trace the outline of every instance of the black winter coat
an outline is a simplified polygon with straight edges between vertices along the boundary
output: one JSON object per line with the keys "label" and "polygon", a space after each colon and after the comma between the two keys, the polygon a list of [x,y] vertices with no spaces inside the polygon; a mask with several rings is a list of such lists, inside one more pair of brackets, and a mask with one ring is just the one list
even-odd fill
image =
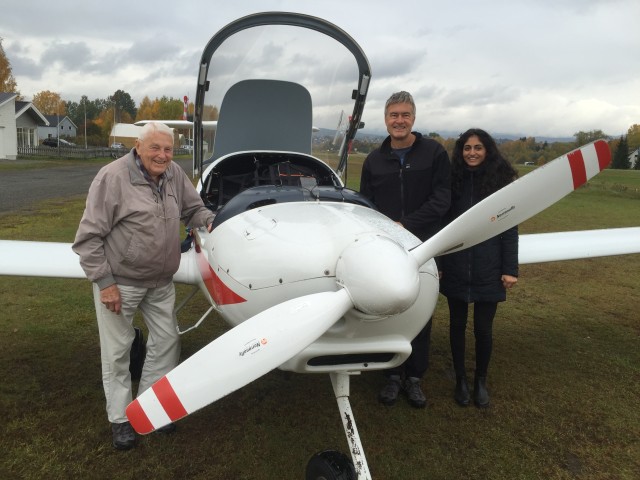
{"label": "black winter coat", "polygon": [[443,225],[443,220],[450,206],[451,165],[446,150],[434,139],[423,137],[419,132],[411,132],[416,136],[416,140],[405,156],[403,166],[398,156],[392,152],[390,138],[386,138],[378,149],[371,152],[364,161],[359,192],[372,201],[381,213],[395,221],[399,221],[404,227],[423,241],[437,232]]}
{"label": "black winter coat", "polygon": [[[439,269],[443,272],[440,282],[440,291],[444,296],[469,303],[478,301],[487,302],[500,302],[506,300],[506,291],[500,278],[504,274],[518,277],[518,227],[515,226],[501,234],[465,250],[442,256],[438,258]],[[446,222],[449,223],[480,201],[479,188],[484,170],[481,164],[478,168],[465,170],[462,192],[452,192],[452,205]]]}

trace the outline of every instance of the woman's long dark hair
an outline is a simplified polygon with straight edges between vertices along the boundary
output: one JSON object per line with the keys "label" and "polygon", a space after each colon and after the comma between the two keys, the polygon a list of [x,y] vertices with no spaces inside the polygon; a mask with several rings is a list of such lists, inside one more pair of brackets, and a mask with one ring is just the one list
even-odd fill
{"label": "woman's long dark hair", "polygon": [[510,162],[503,157],[498,148],[494,139],[484,130],[477,128],[472,128],[461,134],[456,141],[452,155],[452,192],[460,192],[462,188],[463,178],[464,173],[467,166],[463,158],[463,152],[464,146],[470,137],[477,136],[485,148],[486,152],[486,157],[482,164],[484,172],[480,187],[480,192],[481,198],[485,198],[513,181],[518,177],[518,173],[510,163]]}

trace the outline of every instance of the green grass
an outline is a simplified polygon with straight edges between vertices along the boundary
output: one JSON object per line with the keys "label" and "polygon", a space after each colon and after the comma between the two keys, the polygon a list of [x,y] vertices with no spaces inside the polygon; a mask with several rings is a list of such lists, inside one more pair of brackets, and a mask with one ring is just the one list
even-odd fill
{"label": "green grass", "polygon": [[[628,256],[521,266],[520,282],[499,308],[494,331],[494,350],[489,377],[492,405],[487,411],[457,407],[452,398],[454,379],[449,355],[447,305],[441,301],[434,320],[431,366],[425,381],[429,404],[426,410],[414,410],[403,401],[391,408],[381,407],[374,398],[382,384],[380,372],[365,373],[352,379],[351,403],[374,480],[471,479],[640,479],[640,343],[640,255]],[[329,379],[324,375],[304,375],[275,371],[181,421],[176,435],[139,437],[138,448],[126,453],[112,450],[101,383],[98,337],[89,281],[0,276],[0,478],[104,478],[301,479],[309,456],[328,447],[348,451]],[[597,178],[603,185],[583,188],[521,226],[523,232],[549,231],[639,225],[640,200],[631,193],[639,181],[635,172],[605,172]],[[85,202],[81,197],[44,202],[40,207],[0,217],[0,239],[72,241]],[[183,359],[189,356],[227,329],[215,318],[183,337]],[[207,307],[198,294],[180,315],[181,325],[191,325]],[[469,371],[473,364],[471,347],[467,357]],[[615,185],[628,185],[621,193]]]}

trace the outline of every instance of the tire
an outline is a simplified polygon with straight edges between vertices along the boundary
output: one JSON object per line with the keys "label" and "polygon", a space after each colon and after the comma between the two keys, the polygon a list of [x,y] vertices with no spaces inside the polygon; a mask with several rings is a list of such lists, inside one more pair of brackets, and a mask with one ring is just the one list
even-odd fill
{"label": "tire", "polygon": [[357,480],[357,478],[354,466],[350,458],[340,452],[332,450],[327,450],[316,454],[308,461],[306,469],[306,480]]}

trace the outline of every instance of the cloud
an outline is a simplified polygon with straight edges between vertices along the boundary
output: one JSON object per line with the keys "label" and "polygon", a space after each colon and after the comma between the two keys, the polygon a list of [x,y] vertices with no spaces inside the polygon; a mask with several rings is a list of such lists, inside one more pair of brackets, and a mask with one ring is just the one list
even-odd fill
{"label": "cloud", "polygon": [[[402,11],[390,9],[388,1],[376,0],[366,2],[272,0],[266,5],[256,0],[212,4],[195,0],[185,0],[179,3],[157,0],[151,9],[148,3],[113,0],[108,4],[59,0],[54,4],[40,0],[32,0],[4,9],[0,21],[3,43],[21,93],[29,97],[42,90],[56,91],[65,98],[77,101],[83,93],[92,98],[104,98],[121,88],[139,102],[143,96],[180,96],[194,93],[200,55],[211,35],[231,21],[254,12],[268,10],[296,11],[325,18],[341,27],[361,45],[369,59],[373,74],[365,115],[368,125],[383,129],[381,110],[388,95],[402,89],[412,92],[419,106],[419,116],[432,130],[463,129],[472,124],[508,131],[566,136],[592,125],[614,136],[626,131],[631,124],[640,123],[640,65],[632,55],[640,49],[637,21],[640,16],[640,3],[636,0],[537,0],[490,0],[481,4],[468,0],[447,3],[440,0],[404,0]],[[322,84],[343,79],[345,70],[323,68],[325,59],[316,57],[313,66],[305,72],[308,79]],[[276,46],[265,49],[251,59],[256,72],[263,65],[283,60]],[[299,50],[282,69],[298,70],[320,49]],[[221,58],[216,66],[223,73],[232,58]],[[250,38],[245,43],[246,52],[252,51]],[[329,99],[321,98],[319,105],[329,104]]]}

